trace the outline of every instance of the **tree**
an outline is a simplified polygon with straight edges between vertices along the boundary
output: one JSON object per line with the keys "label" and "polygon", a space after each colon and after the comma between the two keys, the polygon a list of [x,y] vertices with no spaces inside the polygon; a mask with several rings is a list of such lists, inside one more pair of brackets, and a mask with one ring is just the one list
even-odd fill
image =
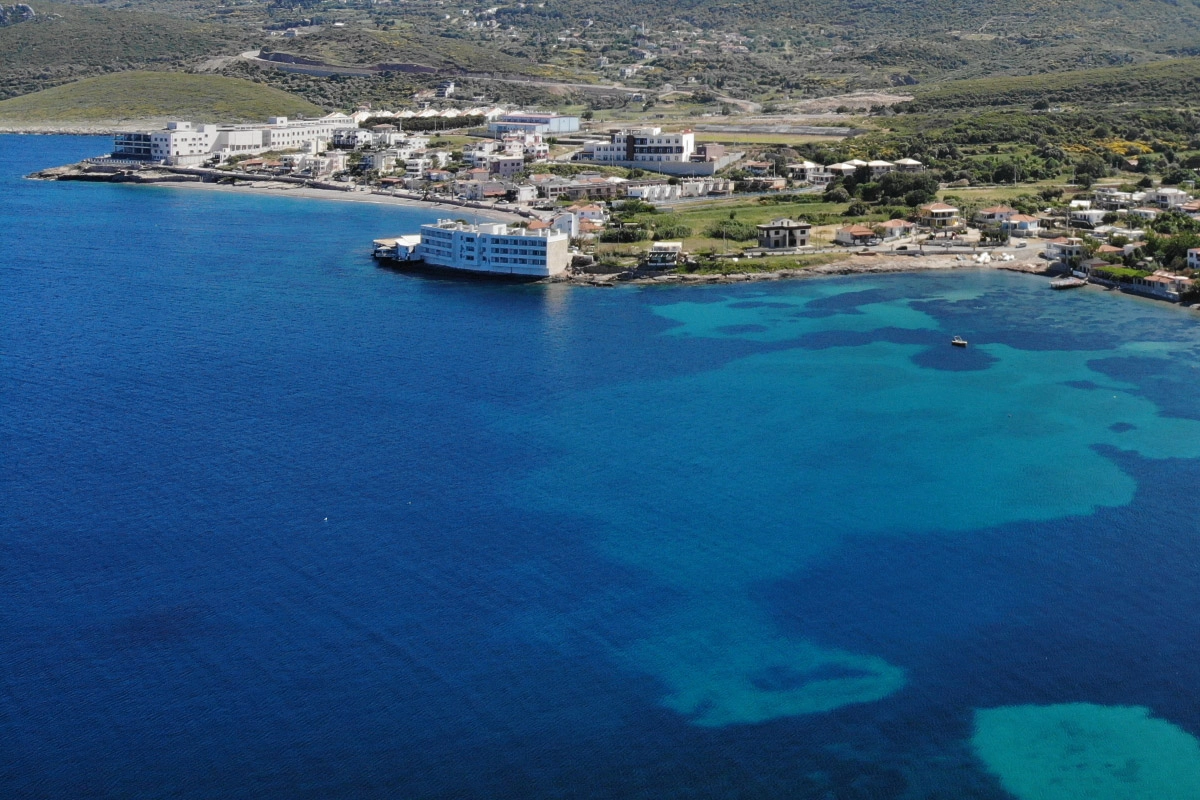
{"label": "tree", "polygon": [[904,198],[905,203],[910,206],[914,206],[929,202],[935,198],[938,187],[938,181],[937,176],[931,173],[914,173],[892,172],[882,176],[879,182],[881,196],[885,198]]}
{"label": "tree", "polygon": [[1017,179],[1017,167],[1013,162],[1009,161],[996,167],[992,174],[992,180],[996,183],[1015,183]]}
{"label": "tree", "polygon": [[882,195],[882,190],[880,184],[872,182],[859,185],[858,194],[864,202],[878,202]]}
{"label": "tree", "polygon": [[[1093,154],[1086,154],[1078,159],[1075,164],[1076,182],[1081,185],[1090,186],[1095,179],[1105,177],[1110,170],[1102,158]],[[1085,184],[1083,179],[1085,176],[1091,179]]]}

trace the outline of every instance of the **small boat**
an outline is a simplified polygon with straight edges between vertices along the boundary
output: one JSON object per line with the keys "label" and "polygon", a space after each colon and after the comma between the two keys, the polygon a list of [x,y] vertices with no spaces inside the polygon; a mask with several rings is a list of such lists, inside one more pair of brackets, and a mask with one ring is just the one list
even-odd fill
{"label": "small boat", "polygon": [[1064,277],[1050,281],[1050,287],[1055,290],[1062,290],[1081,287],[1086,285],[1086,281],[1077,277]]}
{"label": "small boat", "polygon": [[968,346],[968,342],[964,339],[959,336],[954,336],[951,341],[951,345],[958,347],[964,347],[964,348]]}

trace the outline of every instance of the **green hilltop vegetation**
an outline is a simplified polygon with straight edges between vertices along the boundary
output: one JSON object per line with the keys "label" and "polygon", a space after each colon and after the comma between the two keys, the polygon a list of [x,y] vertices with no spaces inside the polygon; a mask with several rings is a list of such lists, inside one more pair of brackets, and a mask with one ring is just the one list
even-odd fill
{"label": "green hilltop vegetation", "polygon": [[159,72],[126,72],[94,77],[23,96],[0,101],[0,124],[79,123],[170,118],[210,122],[261,121],[271,115],[300,116],[318,116],[324,113],[320,107],[280,90],[241,79],[212,75]]}
{"label": "green hilltop vegetation", "polygon": [[348,66],[393,63],[414,63],[445,70],[484,72],[504,72],[518,74],[542,74],[546,69],[527,59],[506,54],[498,49],[483,47],[464,38],[414,33],[411,25],[391,25],[385,30],[348,27],[329,28],[293,39],[277,47],[265,48]]}
{"label": "green hilltop vegetation", "polygon": [[24,94],[98,73],[144,68],[167,69],[181,68],[190,61],[208,56],[237,53],[249,39],[246,32],[233,27],[182,20],[163,15],[111,10],[103,7],[34,3],[35,18],[0,28],[0,99]]}
{"label": "green hilltop vegetation", "polygon": [[1143,107],[1159,105],[1178,107],[1200,104],[1200,57],[1165,60],[1146,64],[1017,77],[1003,77],[950,82],[930,87],[914,87],[915,100],[897,106],[896,111],[919,112],[974,109],[1001,106],[1112,106],[1118,104],[1129,104]]}

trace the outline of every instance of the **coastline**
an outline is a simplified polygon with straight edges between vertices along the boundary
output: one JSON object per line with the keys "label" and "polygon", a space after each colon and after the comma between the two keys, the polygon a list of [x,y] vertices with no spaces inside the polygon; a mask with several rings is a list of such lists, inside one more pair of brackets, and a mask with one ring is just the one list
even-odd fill
{"label": "coastline", "polygon": [[143,185],[175,189],[197,189],[234,194],[253,194],[278,197],[294,197],[328,201],[364,203],[453,212],[460,216],[463,212],[497,222],[527,221],[518,215],[497,210],[475,208],[371,192],[344,191],[266,181],[243,184],[226,184],[196,181],[167,182],[149,183]]}
{"label": "coastline", "polygon": [[98,120],[76,123],[63,122],[49,123],[25,123],[0,120],[0,134],[21,135],[85,135],[110,136],[122,130],[163,127],[174,118],[168,117],[123,120]]}
{"label": "coastline", "polygon": [[281,180],[244,174],[231,174],[203,168],[162,168],[139,171],[131,176],[114,171],[94,172],[81,163],[46,168],[27,175],[30,180],[102,182],[149,186],[188,187],[223,192],[295,197],[320,200],[368,203],[454,212],[456,217],[466,213],[493,222],[514,223],[528,221],[522,214],[470,204],[421,199],[412,195],[358,190],[351,187],[297,180]]}
{"label": "coastline", "polygon": [[970,260],[959,261],[952,255],[905,256],[868,256],[848,254],[845,259],[809,268],[794,268],[771,271],[726,273],[679,273],[639,274],[630,272],[605,274],[570,273],[544,280],[543,282],[602,287],[625,285],[712,285],[859,275],[963,270],[967,269],[1012,271],[1042,277],[1050,277],[1056,273],[1044,262],[1034,259],[982,265]]}

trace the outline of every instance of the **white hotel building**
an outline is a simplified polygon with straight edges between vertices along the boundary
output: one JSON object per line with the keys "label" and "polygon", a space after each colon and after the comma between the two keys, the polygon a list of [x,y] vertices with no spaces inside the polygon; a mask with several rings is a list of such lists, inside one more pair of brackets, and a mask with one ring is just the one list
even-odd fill
{"label": "white hotel building", "polygon": [[510,228],[501,223],[469,225],[453,220],[440,220],[436,223],[420,226],[420,241],[414,256],[429,266],[463,271],[520,277],[540,278],[561,274],[570,262],[568,234],[553,230],[530,231],[520,228]]}
{"label": "white hotel building", "polygon": [[675,133],[664,133],[657,126],[622,130],[612,133],[609,143],[588,143],[584,148],[583,159],[596,162],[689,162],[695,151],[694,133],[690,131]]}
{"label": "white hotel building", "polygon": [[200,164],[215,155],[255,154],[271,150],[306,148],[320,150],[330,141],[336,129],[346,127],[351,121],[345,114],[335,113],[313,120],[290,120],[286,117],[272,117],[263,125],[196,125],[190,122],[170,122],[164,130],[118,132],[114,138],[113,158],[156,161],[174,165]]}

